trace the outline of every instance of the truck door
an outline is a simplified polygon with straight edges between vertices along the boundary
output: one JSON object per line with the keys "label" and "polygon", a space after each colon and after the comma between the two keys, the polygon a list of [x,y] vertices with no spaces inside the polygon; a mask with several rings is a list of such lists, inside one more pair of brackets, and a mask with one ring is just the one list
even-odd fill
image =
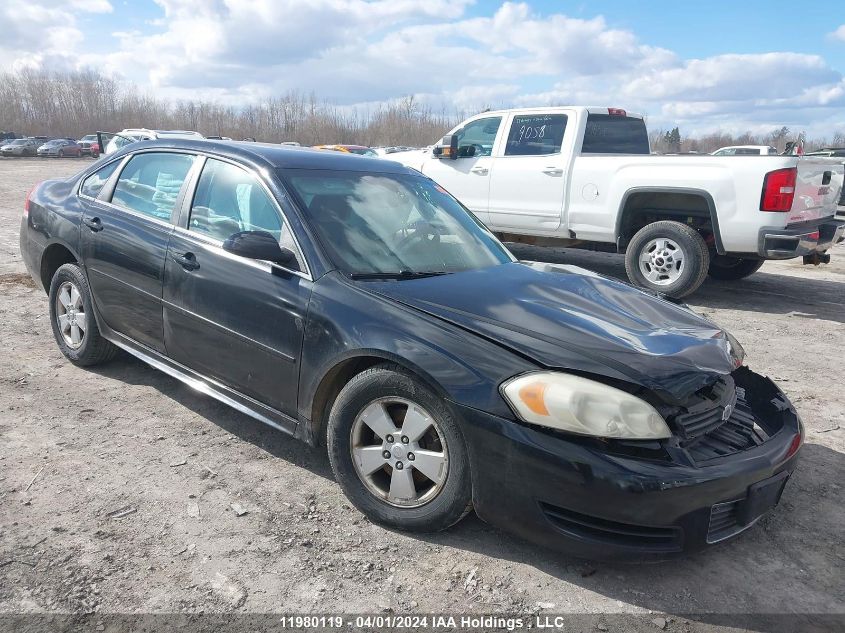
{"label": "truck door", "polygon": [[[562,152],[562,147],[569,147],[571,143],[564,143],[569,116],[563,113],[511,114],[505,141],[494,160],[490,179],[489,212],[489,227],[498,230],[508,230],[555,231],[561,224],[567,182],[569,155]],[[574,133],[575,125],[571,125],[570,134]]]}
{"label": "truck door", "polygon": [[486,223],[488,219],[488,205],[493,148],[502,123],[502,116],[491,116],[472,120],[455,133],[458,137],[458,148],[473,146],[475,152],[473,156],[454,159],[431,160],[425,167],[424,173],[447,190],[474,213],[481,221]]}

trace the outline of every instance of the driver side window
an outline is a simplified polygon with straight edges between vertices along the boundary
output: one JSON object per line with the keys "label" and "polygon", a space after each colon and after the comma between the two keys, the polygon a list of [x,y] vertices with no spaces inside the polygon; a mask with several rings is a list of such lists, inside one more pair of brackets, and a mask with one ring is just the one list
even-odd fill
{"label": "driver side window", "polygon": [[475,156],[490,156],[492,153],[493,145],[502,121],[502,117],[497,116],[478,119],[469,123],[461,130],[457,133],[458,139],[458,147],[472,146],[476,146]]}

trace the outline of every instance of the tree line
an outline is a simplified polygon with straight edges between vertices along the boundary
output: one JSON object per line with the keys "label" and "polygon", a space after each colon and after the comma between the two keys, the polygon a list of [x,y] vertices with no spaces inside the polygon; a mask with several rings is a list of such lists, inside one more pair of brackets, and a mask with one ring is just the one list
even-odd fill
{"label": "tree line", "polygon": [[[98,130],[114,132],[126,128],[181,129],[194,130],[206,135],[226,136],[235,139],[251,138],[269,142],[295,141],[305,145],[328,143],[353,143],[371,146],[422,146],[430,144],[473,112],[436,110],[410,96],[372,108],[346,108],[318,99],[316,95],[292,92],[240,107],[199,100],[168,101],[142,92],[134,85],[90,70],[59,72],[27,70],[0,73],[3,97],[0,101],[0,129],[27,135],[38,135],[79,137]],[[786,143],[798,136],[784,126],[766,134],[741,134],[715,133],[697,137],[683,137],[678,127],[667,130],[651,130],[650,137],[652,150],[661,153],[695,152],[708,153],[726,145],[771,145],[782,151]],[[807,140],[806,149],[845,145],[845,134],[838,132],[827,138]]]}

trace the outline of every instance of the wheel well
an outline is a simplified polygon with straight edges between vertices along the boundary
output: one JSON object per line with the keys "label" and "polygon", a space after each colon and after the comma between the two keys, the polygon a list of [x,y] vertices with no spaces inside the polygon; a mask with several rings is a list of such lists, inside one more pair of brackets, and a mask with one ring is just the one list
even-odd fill
{"label": "wheel well", "polygon": [[364,356],[347,359],[338,364],[328,371],[321,381],[316,391],[312,402],[311,415],[312,431],[311,435],[314,444],[324,444],[326,424],[329,413],[335,400],[342,389],[354,376],[378,364],[387,362],[385,358],[370,356]]}
{"label": "wheel well", "polygon": [[77,260],[70,250],[60,244],[51,244],[44,252],[41,259],[40,276],[44,290],[49,293],[50,283],[57,269],[61,266],[68,263],[76,263]]}
{"label": "wheel well", "polygon": [[709,201],[702,194],[659,191],[653,192],[636,192],[628,196],[621,213],[617,234],[619,250],[623,252],[633,236],[641,229],[647,225],[660,220],[673,220],[689,225],[701,234],[709,246],[716,247],[718,227],[714,227],[713,216]]}
{"label": "wheel well", "polygon": [[305,434],[306,440],[315,445],[324,444],[328,417],[332,407],[338,395],[345,385],[355,376],[372,367],[382,364],[392,364],[417,378],[427,387],[440,396],[446,398],[446,394],[440,386],[423,376],[412,368],[397,360],[385,357],[367,355],[352,358],[342,361],[328,371],[321,381],[312,400],[311,413],[311,428]]}

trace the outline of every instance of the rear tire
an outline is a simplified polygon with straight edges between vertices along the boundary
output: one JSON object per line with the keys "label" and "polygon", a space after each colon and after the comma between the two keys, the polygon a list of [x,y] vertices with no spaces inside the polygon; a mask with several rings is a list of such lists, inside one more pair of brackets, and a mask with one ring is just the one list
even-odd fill
{"label": "rear tire", "polygon": [[742,279],[751,275],[756,272],[761,268],[765,261],[764,259],[754,258],[741,258],[717,255],[710,259],[709,274],[714,279],[726,281],[732,281]]}
{"label": "rear tire", "polygon": [[327,427],[328,454],[335,477],[349,500],[374,523],[406,531],[431,532],[447,529],[464,517],[471,508],[471,483],[468,453],[458,424],[447,404],[412,375],[393,365],[386,364],[371,368],[352,378],[339,394],[331,410]]}
{"label": "rear tire", "polygon": [[80,267],[76,264],[63,264],[55,273],[50,284],[49,295],[50,318],[54,336],[60,349],[66,358],[77,366],[91,366],[111,360],[119,349],[101,336],[99,331],[93,309],[89,285]]}
{"label": "rear tire", "polygon": [[631,240],[627,247],[625,261],[628,278],[633,284],[677,298],[689,295],[699,287],[707,276],[710,258],[707,245],[699,233],[687,225],[679,222],[665,220],[652,223],[639,230]]}

